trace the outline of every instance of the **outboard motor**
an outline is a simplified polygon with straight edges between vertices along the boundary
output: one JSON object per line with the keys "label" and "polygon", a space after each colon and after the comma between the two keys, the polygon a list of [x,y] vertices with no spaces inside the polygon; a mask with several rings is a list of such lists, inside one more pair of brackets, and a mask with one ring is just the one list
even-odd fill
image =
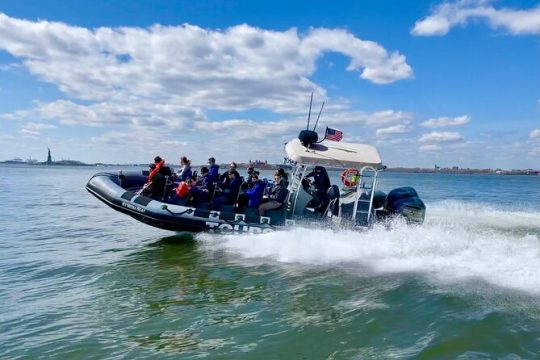
{"label": "outboard motor", "polygon": [[391,190],[387,195],[384,207],[389,215],[399,215],[404,217],[408,223],[421,224],[423,223],[425,216],[425,205],[418,195],[415,189],[411,187],[402,187]]}

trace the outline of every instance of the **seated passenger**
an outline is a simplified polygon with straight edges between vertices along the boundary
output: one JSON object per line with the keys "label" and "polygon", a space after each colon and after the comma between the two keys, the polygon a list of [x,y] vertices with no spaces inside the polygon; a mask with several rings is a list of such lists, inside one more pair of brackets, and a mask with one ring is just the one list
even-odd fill
{"label": "seated passenger", "polygon": [[251,208],[257,208],[261,203],[265,188],[264,182],[258,179],[259,172],[253,172],[250,181],[252,186],[240,194],[238,202],[239,210],[242,211],[246,205]]}
{"label": "seated passenger", "polygon": [[191,188],[189,192],[188,199],[186,203],[191,205],[196,206],[202,202],[209,201],[212,195],[213,191],[213,187],[209,180],[209,169],[203,166],[200,171],[201,172],[201,176],[197,181]]}
{"label": "seated passenger", "polygon": [[[150,197],[161,200],[163,196],[165,187],[165,180],[163,176],[159,171],[160,167],[154,163],[150,165],[150,172],[148,182],[143,185],[142,195]],[[163,162],[160,157],[158,163]]]}
{"label": "seated passenger", "polygon": [[170,200],[170,203],[174,204],[178,202],[178,200],[183,199],[187,199],[189,193],[194,183],[191,178],[188,178],[184,181],[180,182],[180,183],[175,189],[175,191],[173,195]]}
{"label": "seated passenger", "polygon": [[283,168],[279,168],[277,171],[280,175],[282,179],[283,185],[285,187],[289,186],[288,185],[288,175]]}
{"label": "seated passenger", "polygon": [[222,194],[212,200],[210,207],[211,210],[219,210],[222,204],[235,204],[239,193],[242,181],[239,174],[236,170],[229,170],[228,175],[230,179],[229,184],[227,188],[222,189]]}
{"label": "seated passenger", "polygon": [[237,171],[237,164],[234,162],[232,162],[229,166],[229,170],[225,171],[220,177],[219,187],[223,189],[228,188],[230,184],[230,180],[229,173],[231,170]]}
{"label": "seated passenger", "polygon": [[263,203],[258,207],[259,216],[265,216],[266,211],[282,207],[287,195],[287,189],[283,186],[282,177],[277,171],[274,177],[274,184],[270,190],[268,198],[262,200]]}
{"label": "seated passenger", "polygon": [[188,158],[184,156],[180,158],[180,162],[181,168],[178,173],[178,177],[180,181],[185,181],[192,176],[192,172],[190,164],[190,160],[186,159]]}
{"label": "seated passenger", "polygon": [[[253,166],[252,165],[248,165],[250,166],[247,169],[247,179],[245,183],[245,188],[251,188],[254,184],[252,181],[252,177],[255,172],[256,172]],[[257,174],[258,175],[259,175],[258,171]]]}

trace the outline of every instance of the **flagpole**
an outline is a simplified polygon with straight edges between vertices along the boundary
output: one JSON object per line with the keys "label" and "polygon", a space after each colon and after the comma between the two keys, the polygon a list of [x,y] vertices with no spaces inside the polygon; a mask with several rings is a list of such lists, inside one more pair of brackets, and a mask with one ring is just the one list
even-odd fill
{"label": "flagpole", "polygon": [[325,128],[325,135],[323,139],[317,142],[318,143],[320,143],[326,139],[328,126]]}

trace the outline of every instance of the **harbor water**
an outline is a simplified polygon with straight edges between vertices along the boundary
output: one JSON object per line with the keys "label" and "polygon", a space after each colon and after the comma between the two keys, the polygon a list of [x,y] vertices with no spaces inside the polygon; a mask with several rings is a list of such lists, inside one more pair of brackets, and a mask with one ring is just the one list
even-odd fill
{"label": "harbor water", "polygon": [[117,359],[150,358],[194,359],[425,359],[486,358],[525,359],[540,358],[540,176],[519,176],[381,173],[379,188],[384,191],[403,186],[414,186],[427,206],[425,225],[411,227],[397,220],[390,227],[376,226],[368,232],[336,231],[325,228],[299,228],[271,233],[234,235],[172,233],[149,227],[111,209],[89,194],[84,187],[93,173],[112,168],[11,165],[0,167],[0,358]]}

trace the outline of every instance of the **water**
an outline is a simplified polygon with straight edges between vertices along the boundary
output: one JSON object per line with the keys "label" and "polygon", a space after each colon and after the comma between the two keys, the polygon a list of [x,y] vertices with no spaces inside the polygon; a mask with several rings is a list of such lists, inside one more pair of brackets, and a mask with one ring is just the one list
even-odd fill
{"label": "water", "polygon": [[466,176],[435,174],[382,174],[380,189],[387,191],[401,185],[413,185],[427,204],[426,224],[417,228],[396,222],[391,229],[377,227],[366,233],[297,228],[287,232],[252,235],[175,234],[152,228],[113,211],[86,192],[83,185],[98,168],[0,166],[0,174],[0,312],[0,358],[197,358],[244,359],[483,358],[538,358],[540,354],[540,176]]}

